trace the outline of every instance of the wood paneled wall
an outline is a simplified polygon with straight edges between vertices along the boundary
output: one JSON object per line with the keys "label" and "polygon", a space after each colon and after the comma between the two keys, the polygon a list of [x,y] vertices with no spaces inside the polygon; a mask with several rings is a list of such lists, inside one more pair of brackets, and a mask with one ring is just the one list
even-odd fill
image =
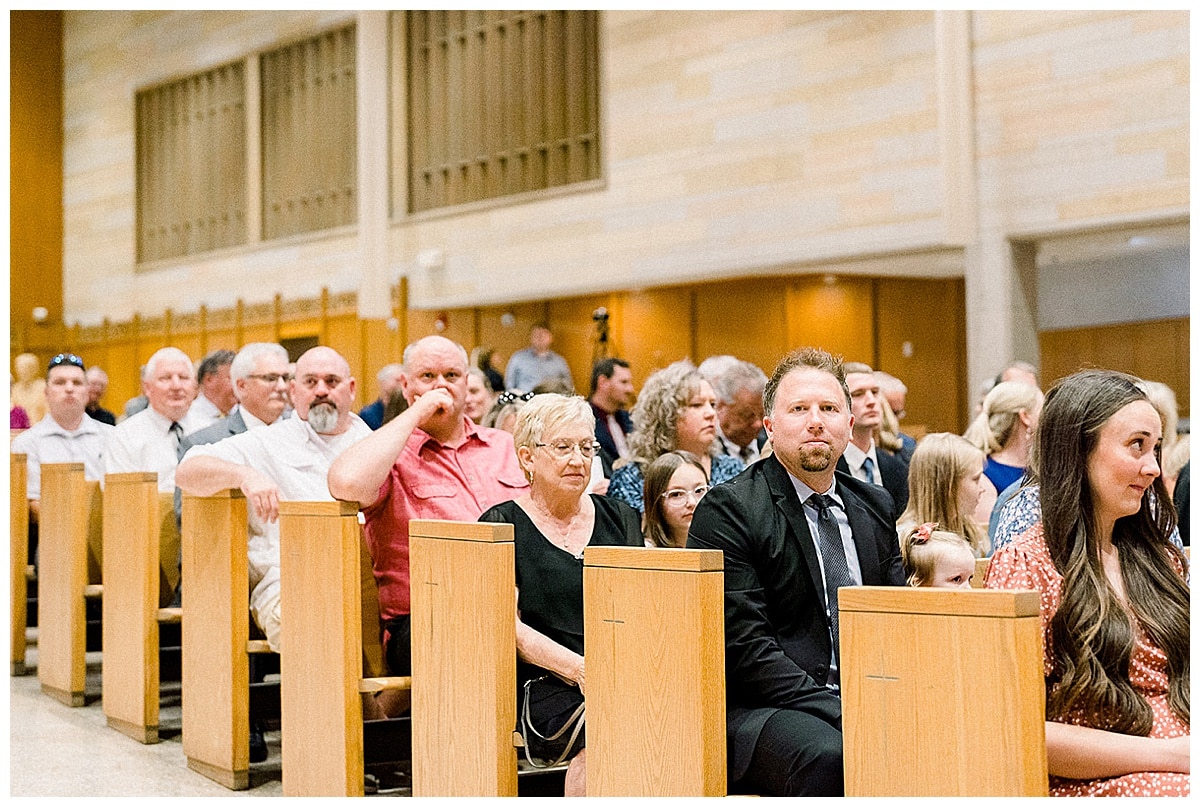
{"label": "wood paneled wall", "polygon": [[1128,323],[1043,332],[1039,335],[1042,385],[1046,389],[1056,380],[1084,368],[1098,367],[1126,372],[1144,379],[1165,383],[1175,392],[1181,417],[1190,417],[1189,369],[1190,345],[1190,318],[1178,318],[1135,323]]}
{"label": "wood paneled wall", "polygon": [[758,364],[768,375],[787,350],[812,344],[897,375],[909,385],[906,423],[916,429],[961,431],[966,425],[971,403],[966,392],[964,300],[962,279],[903,279],[808,275],[778,278],[756,278],[484,307],[441,310],[407,310],[405,285],[393,295],[394,331],[381,321],[358,319],[353,293],[270,304],[147,319],[72,332],[72,344],[87,362],[103,365],[112,380],[105,404],[114,411],[138,392],[137,369],[159,347],[172,343],[197,358],[216,348],[236,349],[247,342],[311,336],[343,353],[359,382],[358,404],[363,405],[376,397],[375,372],[384,364],[399,360],[405,343],[438,332],[470,349],[484,344],[495,349],[497,367],[502,368],[512,353],[526,346],[531,325],[546,322],[554,332],[554,349],[567,358],[579,393],[587,395],[592,361],[604,353],[592,312],[604,306],[610,314],[607,353],[629,360],[638,386],[655,370],[686,356],[696,363],[711,355],[727,352]]}

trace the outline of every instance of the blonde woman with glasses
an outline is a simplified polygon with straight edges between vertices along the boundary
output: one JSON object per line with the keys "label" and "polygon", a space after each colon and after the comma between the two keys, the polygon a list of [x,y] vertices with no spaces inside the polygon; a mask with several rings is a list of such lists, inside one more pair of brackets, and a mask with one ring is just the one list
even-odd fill
{"label": "blonde woman with glasses", "polygon": [[587,495],[592,461],[598,449],[591,406],[583,397],[543,394],[532,397],[519,412],[513,435],[518,459],[531,489],[513,501],[501,503],[484,512],[480,521],[514,524],[517,600],[518,710],[528,755],[540,763],[569,761],[565,782],[565,796],[585,795],[585,737],[581,718],[585,692],[583,617],[583,553],[586,546],[605,545],[643,546],[638,514],[623,503],[603,496]]}

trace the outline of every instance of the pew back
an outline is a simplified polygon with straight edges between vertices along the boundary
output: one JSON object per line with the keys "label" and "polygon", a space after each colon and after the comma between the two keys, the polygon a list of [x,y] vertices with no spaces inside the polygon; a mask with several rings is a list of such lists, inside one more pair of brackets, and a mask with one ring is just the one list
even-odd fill
{"label": "pew back", "polygon": [[363,792],[363,747],[361,701],[357,686],[362,673],[360,531],[356,504],[341,502],[284,502],[280,503],[280,575],[281,585],[280,690],[283,742],[283,789],[285,795],[324,796],[361,796]]}
{"label": "pew back", "polygon": [[1044,688],[1038,592],[889,587],[854,587],[839,590],[844,751],[846,796],[984,796],[1047,795]]}
{"label": "pew back", "polygon": [[249,631],[249,610],[246,501],[239,490],[226,490],[209,497],[182,496],[182,562],[189,575],[186,595],[188,616],[182,627],[183,649],[183,747],[188,767],[231,789],[245,789],[249,782],[249,664],[247,654]]}
{"label": "pew back", "polygon": [[42,475],[39,532],[39,603],[38,674],[43,691],[67,705],[83,706],[86,668],[84,591],[89,582],[100,582],[102,500],[98,482],[85,480],[83,463],[46,463],[41,466]]}
{"label": "pew back", "polygon": [[[158,742],[159,695],[158,612],[164,595],[169,598],[171,592],[160,554],[165,523],[170,522],[169,533],[176,533],[172,495],[158,492],[156,473],[107,474],[103,494],[103,534],[107,550],[103,566],[104,591],[103,608],[103,706],[108,725],[143,743]],[[169,563],[171,570],[177,570],[178,556],[172,553]]]}
{"label": "pew back", "polygon": [[410,567],[412,618],[412,674],[413,796],[515,796],[517,792],[517,762],[512,733],[516,725],[516,617],[513,525],[429,520],[410,521]]}
{"label": "pew back", "polygon": [[587,547],[584,557],[584,620],[587,678],[587,795],[592,796],[722,796],[726,794],[726,753],[723,582],[723,559],[720,551],[623,547]]}
{"label": "pew back", "polygon": [[27,582],[29,518],[29,510],[27,500],[27,458],[25,454],[10,454],[10,596],[11,636],[10,673],[15,676],[25,674],[27,608]]}

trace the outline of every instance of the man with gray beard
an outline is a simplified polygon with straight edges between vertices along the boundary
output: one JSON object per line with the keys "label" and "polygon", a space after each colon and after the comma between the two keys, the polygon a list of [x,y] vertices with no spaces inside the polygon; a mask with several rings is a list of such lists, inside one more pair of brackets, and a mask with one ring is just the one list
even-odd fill
{"label": "man with gray beard", "polygon": [[894,505],[888,491],[835,470],[849,440],[854,420],[841,360],[814,348],[789,353],[777,366],[763,393],[764,421],[774,453],[707,493],[696,508],[687,547],[723,550],[724,566],[727,690],[727,738],[730,792],[770,796],[843,795],[841,715],[839,691],[837,588],[858,585],[904,585],[904,578],[892,514]]}
{"label": "man with gray beard", "polygon": [[186,493],[205,497],[226,489],[240,489],[248,501],[250,537],[248,547],[252,613],[273,651],[279,652],[280,621],[278,512],[280,500],[331,500],[326,479],[329,466],[340,453],[372,431],[351,409],[355,386],[347,361],[329,347],[315,347],[303,354],[296,363],[295,374],[289,386],[295,416],[206,445],[196,445],[187,452],[177,470],[175,483]]}

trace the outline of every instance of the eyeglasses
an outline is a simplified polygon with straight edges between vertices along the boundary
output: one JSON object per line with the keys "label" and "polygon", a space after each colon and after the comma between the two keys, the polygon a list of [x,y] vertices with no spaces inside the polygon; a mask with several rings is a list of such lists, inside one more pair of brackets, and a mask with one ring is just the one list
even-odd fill
{"label": "eyeglasses", "polygon": [[48,371],[58,366],[67,365],[75,366],[81,369],[86,369],[83,360],[78,356],[72,353],[64,352],[53,357],[48,364]]}
{"label": "eyeglasses", "polygon": [[292,381],[294,377],[292,374],[265,373],[267,374],[248,374],[246,377],[260,380],[269,385],[275,385],[281,380],[286,383]]}
{"label": "eyeglasses", "polygon": [[505,406],[519,400],[523,402],[528,402],[534,397],[535,393],[531,392],[521,393],[515,393],[511,391],[506,391],[499,396],[496,402],[496,406]]}
{"label": "eyeglasses", "polygon": [[667,491],[661,495],[668,504],[675,506],[681,505],[688,499],[693,497],[698,502],[712,487],[708,485],[701,485],[691,490],[676,488]]}
{"label": "eyeglasses", "polygon": [[592,459],[600,448],[600,443],[594,442],[575,444],[563,441],[548,444],[544,443],[536,443],[535,447],[547,447],[559,459],[566,459],[572,455],[577,448],[584,459]]}
{"label": "eyeglasses", "polygon": [[299,378],[301,385],[308,389],[315,389],[318,383],[323,381],[327,387],[331,389],[339,386],[345,379],[335,375],[318,376],[314,375],[309,375]]}

